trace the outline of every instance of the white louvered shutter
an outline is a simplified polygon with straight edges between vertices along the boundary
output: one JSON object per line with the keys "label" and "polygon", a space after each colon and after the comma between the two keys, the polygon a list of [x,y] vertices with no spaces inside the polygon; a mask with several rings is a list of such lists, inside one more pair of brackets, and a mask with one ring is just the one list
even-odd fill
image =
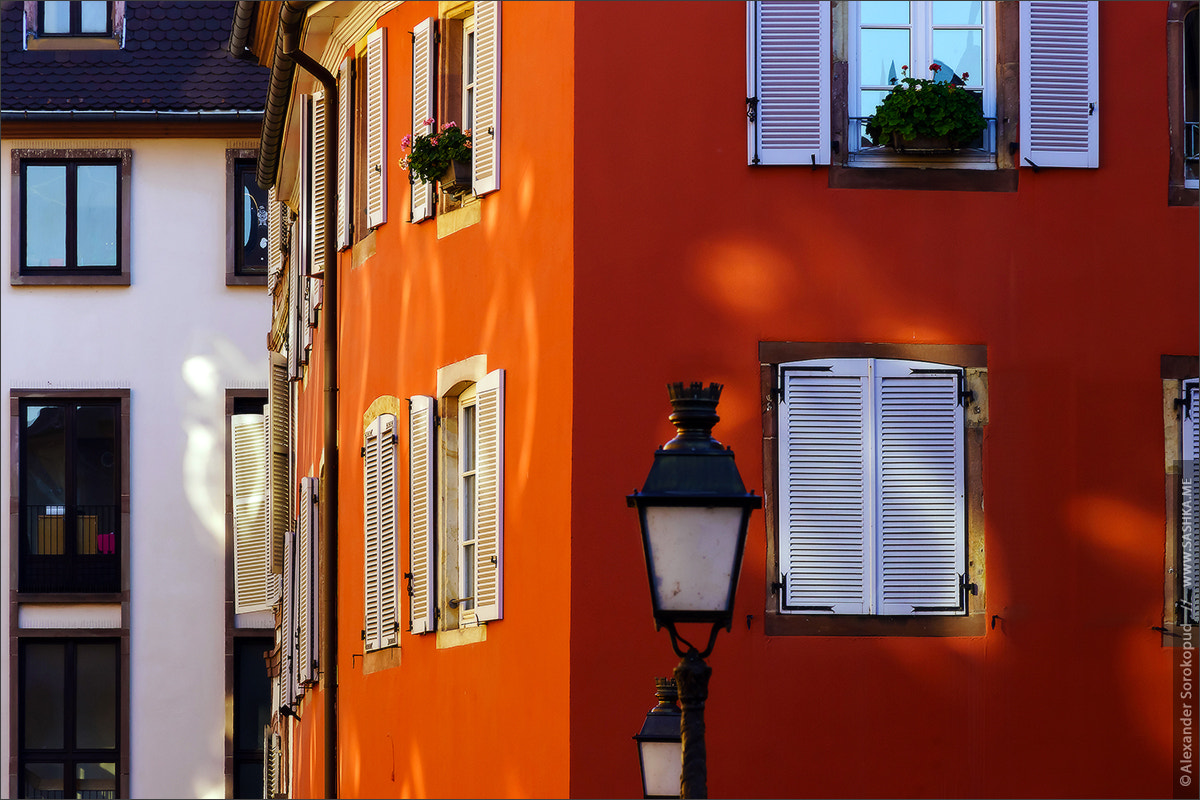
{"label": "white louvered shutter", "polygon": [[379,441],[380,461],[379,504],[380,529],[379,546],[379,605],[380,641],[383,648],[398,644],[399,613],[397,539],[397,418],[392,414],[383,414],[379,419],[381,424]]}
{"label": "white louvered shutter", "polygon": [[235,613],[241,614],[258,611],[269,611],[272,606],[269,575],[269,546],[267,506],[268,467],[265,417],[261,414],[238,414],[231,417],[232,439],[232,490],[233,498]]}
{"label": "white louvered shutter", "polygon": [[301,368],[300,353],[302,342],[298,314],[300,292],[301,236],[302,217],[297,217],[291,224],[289,237],[290,245],[288,262],[285,267],[288,283],[287,298],[288,310],[287,343],[288,372],[290,379],[295,380],[301,378]]}
{"label": "white louvered shutter", "polygon": [[749,163],[762,165],[830,163],[830,2],[748,2],[748,96],[757,100],[749,124]]}
{"label": "white louvered shutter", "polygon": [[501,619],[503,615],[503,522],[504,500],[504,370],[497,370],[487,374],[477,385],[477,464],[476,575],[474,616],[477,621],[484,622]]}
{"label": "white louvered shutter", "polygon": [[272,351],[269,362],[268,405],[268,437],[270,489],[268,496],[268,506],[270,531],[269,570],[272,574],[280,575],[284,567],[284,537],[290,526],[291,513],[290,498],[291,477],[290,472],[291,413],[290,388],[288,377],[288,359]]}
{"label": "white louvered shutter", "polygon": [[435,403],[431,396],[413,396],[409,402],[410,577],[411,594],[410,603],[410,630],[415,634],[435,631],[436,596],[433,589],[435,542],[434,512],[437,500],[434,457]]}
{"label": "white louvered shutter", "polygon": [[963,407],[959,401],[960,369],[910,361],[876,360],[873,364],[875,390],[876,524],[878,543],[879,613],[898,615],[918,613],[962,613],[960,585],[965,569],[965,511],[963,447]]}
{"label": "white louvered shutter", "polygon": [[475,27],[475,88],[473,97],[472,148],[472,192],[481,196],[499,189],[500,144],[501,35],[500,26],[500,3],[496,0],[477,0],[474,5]]}
{"label": "white louvered shutter", "polygon": [[309,275],[323,274],[327,266],[325,262],[327,218],[326,197],[327,179],[326,149],[327,139],[326,118],[328,107],[324,91],[317,91],[312,97],[311,147],[310,160],[311,167],[308,196],[310,213],[309,224]]}
{"label": "white louvered shutter", "polygon": [[872,545],[868,531],[871,514],[870,466],[872,459],[868,430],[870,397],[867,362],[859,361],[815,361],[782,365],[780,372],[781,398],[779,416],[780,564],[784,611],[815,612],[869,614]]}
{"label": "white louvered shutter", "polygon": [[[435,86],[436,66],[434,42],[435,21],[432,17],[419,22],[413,32],[412,133],[413,137],[431,132],[433,127],[424,125],[424,121],[435,117]],[[412,208],[411,221],[415,223],[432,217],[434,213],[433,185],[429,182],[419,182],[414,179],[411,187],[412,195]]]}
{"label": "white louvered shutter", "polygon": [[281,703],[292,704],[296,697],[295,661],[294,656],[295,645],[296,601],[294,534],[290,530],[285,533],[284,543],[283,604],[281,626]]}
{"label": "white louvered shutter", "polygon": [[1183,620],[1195,625],[1200,619],[1200,569],[1197,565],[1197,560],[1200,556],[1200,530],[1198,524],[1197,503],[1200,496],[1200,420],[1200,381],[1193,379],[1182,382],[1185,404],[1181,410],[1182,468],[1181,544],[1182,590],[1183,611],[1189,615]]}
{"label": "white louvered shutter", "polygon": [[367,185],[367,223],[369,228],[375,228],[386,220],[386,180],[387,174],[386,151],[386,116],[387,106],[385,29],[380,28],[368,35],[366,52],[367,62],[367,107],[366,111]]}
{"label": "white louvered shutter", "polygon": [[1062,167],[1098,167],[1098,92],[1097,1],[1081,2],[1069,0],[1065,2],[1020,2],[1020,143],[1023,165]]}
{"label": "white louvered shutter", "polygon": [[297,647],[297,679],[300,684],[313,683],[317,677],[315,673],[317,637],[317,544],[316,481],[313,477],[303,477],[300,482],[299,504],[297,527]]}
{"label": "white louvered shutter", "polygon": [[268,293],[273,296],[282,272],[283,266],[284,238],[283,233],[285,221],[284,206],[278,201],[276,189],[273,185],[268,191]]}
{"label": "white louvered shutter", "polygon": [[351,150],[351,126],[353,106],[353,59],[345,58],[339,68],[337,84],[338,88],[337,191],[336,225],[337,247],[340,251],[350,245],[350,199],[352,195],[350,154]]}
{"label": "white louvered shutter", "polygon": [[380,458],[379,439],[380,421],[378,417],[365,430],[363,447],[364,493],[364,644],[366,652],[381,648],[380,634],[379,575],[380,505]]}

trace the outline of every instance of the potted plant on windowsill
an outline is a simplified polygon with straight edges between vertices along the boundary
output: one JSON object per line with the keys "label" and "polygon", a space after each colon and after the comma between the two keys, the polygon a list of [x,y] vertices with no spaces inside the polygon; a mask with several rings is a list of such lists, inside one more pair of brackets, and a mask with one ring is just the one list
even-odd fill
{"label": "potted plant on windowsill", "polygon": [[[458,128],[455,122],[447,122],[430,134],[406,135],[400,145],[410,151],[400,159],[400,167],[410,171],[413,181],[430,182],[438,181],[444,195],[459,196],[470,191],[471,183],[471,131]],[[432,118],[422,123],[427,127],[435,126]]]}
{"label": "potted plant on windowsill", "polygon": [[[960,82],[938,80],[936,75],[943,68],[936,63],[929,67],[935,77],[929,80],[907,76],[908,64],[901,67],[904,76],[886,96],[866,123],[865,131],[874,145],[891,145],[896,151],[934,153],[957,149],[975,139],[986,127],[979,95],[965,88]],[[968,73],[963,73],[962,80],[968,78]]]}

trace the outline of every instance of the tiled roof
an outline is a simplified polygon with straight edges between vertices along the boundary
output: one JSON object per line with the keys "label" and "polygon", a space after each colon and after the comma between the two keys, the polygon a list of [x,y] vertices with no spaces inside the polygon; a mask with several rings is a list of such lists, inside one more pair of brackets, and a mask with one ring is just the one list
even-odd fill
{"label": "tiled roof", "polygon": [[125,12],[125,48],[104,50],[25,50],[22,46],[24,3],[6,0],[2,4],[2,38],[0,44],[0,111],[262,111],[270,72],[253,61],[238,61],[224,48],[230,36],[235,7],[234,2],[148,2],[128,0]]}

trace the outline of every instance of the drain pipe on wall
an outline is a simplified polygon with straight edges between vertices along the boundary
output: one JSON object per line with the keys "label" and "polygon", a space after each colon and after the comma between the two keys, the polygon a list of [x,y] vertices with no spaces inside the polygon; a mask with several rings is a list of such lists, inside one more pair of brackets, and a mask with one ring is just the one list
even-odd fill
{"label": "drain pipe on wall", "polygon": [[322,316],[324,355],[323,386],[324,395],[323,446],[325,466],[324,485],[318,495],[321,533],[318,543],[319,621],[319,666],[324,714],[324,798],[338,798],[337,723],[337,537],[339,474],[337,373],[338,369],[338,298],[336,232],[332,225],[336,217],[337,181],[329,176],[336,173],[337,148],[338,90],[336,78],[318,62],[300,49],[300,30],[308,3],[285,2],[281,9],[277,48],[321,83],[325,92],[325,160],[327,175],[325,183],[324,280]]}

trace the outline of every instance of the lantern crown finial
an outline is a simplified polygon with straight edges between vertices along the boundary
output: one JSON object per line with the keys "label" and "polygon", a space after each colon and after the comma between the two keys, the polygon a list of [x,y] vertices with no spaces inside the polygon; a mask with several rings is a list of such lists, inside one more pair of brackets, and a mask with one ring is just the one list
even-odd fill
{"label": "lantern crown finial", "polygon": [[677,430],[677,435],[662,447],[663,450],[717,450],[724,449],[720,442],[714,439],[711,434],[712,429],[719,420],[716,409],[723,386],[717,383],[711,383],[706,386],[701,382],[675,382],[667,385],[668,394],[673,410],[669,418]]}

